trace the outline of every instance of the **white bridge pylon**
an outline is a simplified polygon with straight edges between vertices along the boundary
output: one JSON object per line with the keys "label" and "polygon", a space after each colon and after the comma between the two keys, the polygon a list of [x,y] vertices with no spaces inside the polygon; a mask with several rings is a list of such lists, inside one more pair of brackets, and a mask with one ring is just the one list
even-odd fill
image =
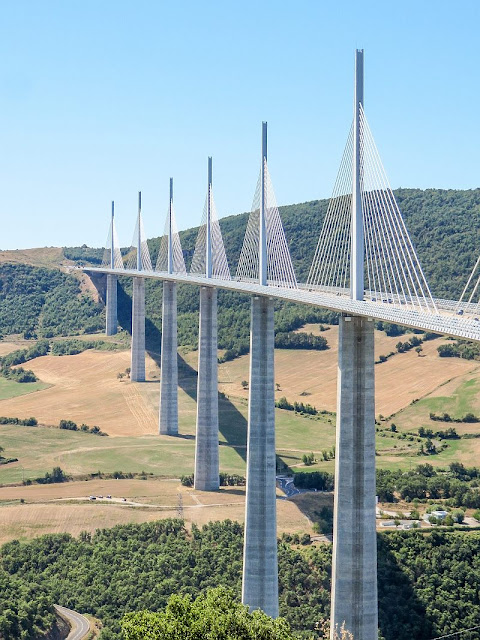
{"label": "white bridge pylon", "polygon": [[114,201],[112,201],[111,221],[108,234],[102,261],[102,267],[123,270],[124,266],[114,220]]}
{"label": "white bridge pylon", "polygon": [[[286,288],[297,288],[297,282],[288,246],[274,192],[272,181],[269,173],[266,154],[266,123],[263,123],[264,149],[262,156],[262,162],[255,193],[236,273],[236,280],[250,282],[258,282],[268,285]],[[264,249],[266,264],[266,283],[262,283],[261,266],[262,245]],[[262,238],[262,228],[266,238]],[[264,186],[262,194],[262,183]]]}
{"label": "white bridge pylon", "polygon": [[131,247],[128,256],[127,269],[135,269],[139,271],[151,271],[152,267],[150,255],[141,212],[141,192],[138,193],[138,212]]}
{"label": "white bridge pylon", "polygon": [[203,275],[204,277],[224,280],[230,280],[231,276],[217,213],[213,193],[213,189],[211,181],[212,177],[212,165],[211,158],[209,158],[208,165],[208,188],[204,206],[201,224],[199,229],[190,270],[191,274]]}
{"label": "white bridge pylon", "polygon": [[[377,303],[389,304],[426,313],[437,313],[437,308],[384,169],[363,109],[360,103],[359,112],[359,155],[360,193],[363,230],[364,299]],[[332,195],[330,200],[307,283],[307,288],[327,292],[350,295],[351,285],[351,262],[355,237],[352,227],[352,199],[354,155],[354,126],[352,125],[347,141]]]}
{"label": "white bridge pylon", "polygon": [[161,239],[159,251],[155,271],[160,272],[169,273],[186,274],[185,263],[179,235],[173,203],[173,178],[170,178],[170,193],[169,206],[165,223],[164,234]]}

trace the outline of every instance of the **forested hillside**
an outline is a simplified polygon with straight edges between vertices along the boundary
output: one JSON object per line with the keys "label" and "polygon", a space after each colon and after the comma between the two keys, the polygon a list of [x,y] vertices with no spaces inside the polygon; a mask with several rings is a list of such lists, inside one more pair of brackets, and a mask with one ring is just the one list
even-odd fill
{"label": "forested hillside", "polygon": [[28,265],[1,263],[0,268],[0,334],[24,333],[26,338],[37,335],[48,338],[58,335],[68,335],[81,332],[95,332],[104,327],[104,313],[103,306],[95,302],[90,294],[82,294],[78,279],[57,269],[39,268]]}
{"label": "forested hillside", "polygon": [[[188,533],[180,520],[165,520],[141,525],[125,525],[97,531],[95,535],[83,534],[77,540],[66,534],[46,535],[25,543],[14,541],[4,546],[0,553],[0,587],[3,595],[0,610],[0,637],[12,639],[39,637],[37,629],[48,628],[52,621],[52,604],[56,602],[100,618],[105,625],[101,640],[112,640],[120,637],[120,620],[125,613],[147,609],[153,611],[163,609],[172,593],[197,595],[210,587],[222,585],[232,587],[240,598],[241,567],[243,532],[241,525],[229,521],[213,523]],[[480,534],[476,532],[410,532],[379,534],[379,621],[381,636],[386,640],[426,640],[480,624],[478,597],[480,590]],[[331,546],[292,545],[279,541],[280,611],[299,637],[311,638],[315,623],[329,616],[331,557]],[[474,640],[479,636],[466,633],[465,640]]]}

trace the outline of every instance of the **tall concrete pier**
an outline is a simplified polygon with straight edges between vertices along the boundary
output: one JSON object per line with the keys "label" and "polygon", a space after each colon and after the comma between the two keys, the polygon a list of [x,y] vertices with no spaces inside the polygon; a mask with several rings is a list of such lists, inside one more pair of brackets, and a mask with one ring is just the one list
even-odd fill
{"label": "tall concrete pier", "polygon": [[196,490],[214,491],[219,489],[219,449],[218,414],[217,313],[217,290],[212,287],[200,287],[199,349],[197,395],[197,417],[194,485]]}
{"label": "tall concrete pier", "polygon": [[118,329],[117,308],[117,276],[112,274],[107,274],[106,301],[106,334],[107,336],[116,334]]}
{"label": "tall concrete pier", "polygon": [[[106,301],[106,335],[113,335],[117,333],[118,326],[117,309],[117,276],[111,274],[107,274]],[[112,201],[110,237],[110,268],[115,269],[115,242],[114,219],[114,201]]]}
{"label": "tall concrete pier", "polygon": [[[376,491],[375,456],[374,325],[373,319],[345,315],[340,318],[339,331],[338,382],[333,555],[332,578],[331,639],[343,623],[356,640],[378,640],[377,572],[375,495]],[[363,231],[362,190],[363,160],[360,125],[360,112],[363,105],[363,51],[356,51],[353,140],[352,231],[352,244],[350,269],[351,299],[361,301],[364,297],[364,273],[365,255]]]}
{"label": "tall concrete pier", "polygon": [[[132,332],[131,355],[131,381],[138,382],[145,381],[145,280],[140,277],[133,277],[133,284],[132,311]],[[141,248],[141,192],[138,193],[138,218],[137,255],[137,271],[142,271]]]}
{"label": "tall concrete pier", "polygon": [[140,277],[133,277],[133,284],[132,313],[132,332],[131,355],[131,381],[136,382],[140,382],[145,381],[145,280]]}
{"label": "tall concrete pier", "polygon": [[[217,300],[217,290],[212,287],[200,287],[199,343],[196,438],[194,485],[196,490],[213,491],[218,490],[219,486],[218,393]],[[205,238],[205,278],[212,278],[212,254],[211,211],[212,185],[212,158],[208,157],[207,208]]]}
{"label": "tall concrete pier", "polygon": [[253,297],[251,311],[250,386],[248,418],[247,471],[246,507],[242,596],[242,602],[254,609],[261,609],[274,618],[278,616],[278,576],[276,522],[276,467],[275,444],[274,387],[274,300],[264,297]]}
{"label": "tall concrete pier", "polygon": [[[254,609],[261,609],[274,618],[278,616],[278,573],[276,523],[276,468],[275,435],[274,360],[274,304],[272,299],[253,296],[251,306],[250,359],[249,404],[248,417],[246,506],[242,593],[242,602]],[[265,214],[266,200],[267,122],[263,122],[262,130],[261,190],[259,224],[259,284],[267,285],[267,243]]]}
{"label": "tall concrete pier", "polygon": [[[159,414],[159,433],[163,435],[178,435],[178,383],[177,338],[177,305],[176,282],[164,281],[163,288],[162,313],[161,365],[160,401]],[[168,238],[168,263],[167,270],[169,274],[173,274],[173,237],[172,220],[173,198],[173,178],[170,178],[170,192]]]}
{"label": "tall concrete pier", "polygon": [[177,314],[176,283],[165,281],[163,285],[162,318],[161,361],[161,375],[159,421],[159,432],[163,435],[178,435],[178,374],[177,351]]}
{"label": "tall concrete pier", "polygon": [[339,347],[335,490],[331,622],[333,639],[333,629],[343,623],[356,640],[378,640],[375,487],[375,412],[374,389],[374,320],[352,316],[341,316],[339,330]]}

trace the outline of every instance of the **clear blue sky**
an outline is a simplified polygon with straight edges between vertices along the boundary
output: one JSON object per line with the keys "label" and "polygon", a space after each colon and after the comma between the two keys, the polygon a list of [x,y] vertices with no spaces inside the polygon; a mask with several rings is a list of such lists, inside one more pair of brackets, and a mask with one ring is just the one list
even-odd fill
{"label": "clear blue sky", "polygon": [[476,0],[404,0],[400,2],[344,0],[187,1],[135,0],[3,0],[0,31],[0,249],[87,244],[95,247],[105,243],[111,199],[116,200],[117,226],[122,246],[131,244],[138,191],[142,189],[146,232],[149,237],[162,234],[168,199],[168,177],[175,179],[175,205],[180,229],[200,222],[205,197],[207,156],[213,155],[214,191],[220,217],[250,209],[259,167],[261,120],[269,123],[269,165],[279,205],[329,197],[351,120],[354,48],[365,48],[365,110],[393,187],[475,188],[480,185],[480,49],[479,45],[480,3]]}

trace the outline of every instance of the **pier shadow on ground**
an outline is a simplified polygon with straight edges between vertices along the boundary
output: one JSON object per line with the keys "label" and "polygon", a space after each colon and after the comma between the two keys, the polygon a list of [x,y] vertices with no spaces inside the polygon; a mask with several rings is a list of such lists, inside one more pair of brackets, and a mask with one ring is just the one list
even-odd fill
{"label": "pier shadow on ground", "polygon": [[[247,419],[227,397],[219,392],[219,430],[225,441],[220,445],[234,447],[243,460],[246,461]],[[186,362],[182,356],[178,353],[178,382],[181,389],[196,402],[197,398],[197,371]],[[161,332],[147,316],[145,322],[145,328],[146,350],[160,369]],[[131,335],[132,319],[132,299],[122,286],[118,286],[118,323]],[[178,437],[191,437],[179,435]]]}
{"label": "pier shadow on ground", "polygon": [[[247,424],[247,419],[227,397],[220,393],[218,394],[219,410],[219,430],[225,441],[220,443],[220,446],[229,446],[234,448],[244,461],[246,460]],[[197,400],[197,384],[198,374],[196,370],[188,364],[182,356],[178,353],[178,383],[180,388],[191,398],[196,402]],[[160,369],[160,353],[150,350],[148,352],[150,356]]]}
{"label": "pier shadow on ground", "polygon": [[[229,446],[235,449],[242,459],[246,462],[247,428],[247,418],[224,394],[218,393],[219,407],[219,430],[225,441],[220,442],[220,446]],[[180,388],[196,402],[197,398],[197,371],[192,367],[178,353],[178,381]],[[131,335],[132,319],[132,298],[119,281],[117,293],[118,323]],[[145,322],[145,328],[146,350],[160,369],[161,331],[147,316]],[[282,473],[286,471],[288,463],[283,462],[290,457],[283,454],[276,456],[277,464],[277,470]],[[179,435],[178,437],[192,438],[192,436],[185,436]]]}

